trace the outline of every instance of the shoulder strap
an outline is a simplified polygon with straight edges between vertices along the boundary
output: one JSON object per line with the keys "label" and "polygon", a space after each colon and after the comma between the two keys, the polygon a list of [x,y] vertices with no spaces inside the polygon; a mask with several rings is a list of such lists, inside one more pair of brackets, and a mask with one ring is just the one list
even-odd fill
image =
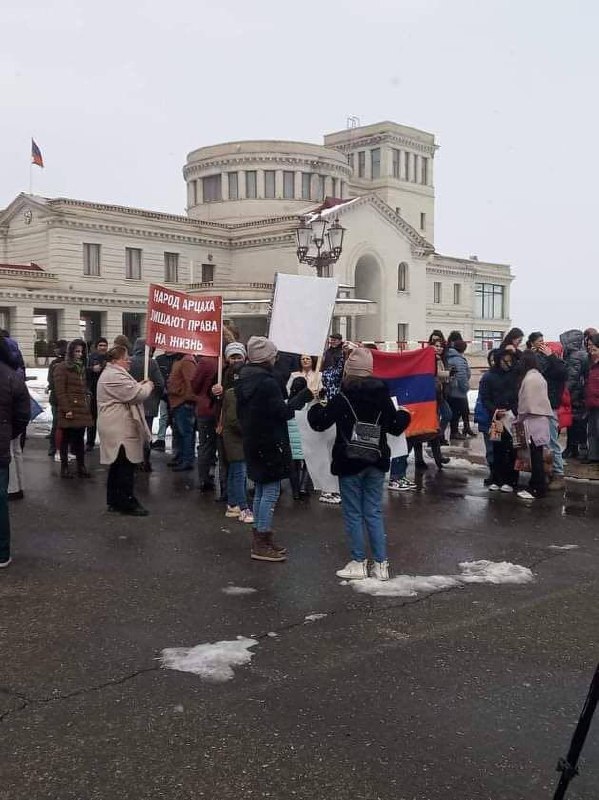
{"label": "shoulder strap", "polygon": [[[352,412],[353,415],[356,422],[360,422],[349,400],[344,393],[340,391],[339,393],[344,399]],[[379,413],[374,424],[378,426],[381,416],[382,412]]]}

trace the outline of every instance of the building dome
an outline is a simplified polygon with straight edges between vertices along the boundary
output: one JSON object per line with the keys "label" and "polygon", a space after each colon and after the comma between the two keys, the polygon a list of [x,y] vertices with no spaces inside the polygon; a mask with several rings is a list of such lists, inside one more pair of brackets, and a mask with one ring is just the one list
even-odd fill
{"label": "building dome", "polygon": [[250,220],[297,214],[311,204],[322,201],[326,196],[347,197],[347,184],[352,174],[345,155],[337,150],[314,144],[282,141],[257,140],[226,143],[197,149],[188,154],[183,173],[187,186],[187,213],[192,218],[216,221]]}

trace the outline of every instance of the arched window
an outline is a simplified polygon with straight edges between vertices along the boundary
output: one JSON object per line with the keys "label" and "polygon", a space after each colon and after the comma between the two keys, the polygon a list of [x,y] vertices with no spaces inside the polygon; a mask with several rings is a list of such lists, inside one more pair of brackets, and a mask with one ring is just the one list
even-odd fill
{"label": "arched window", "polygon": [[406,292],[408,288],[408,266],[406,262],[401,262],[398,267],[398,292]]}

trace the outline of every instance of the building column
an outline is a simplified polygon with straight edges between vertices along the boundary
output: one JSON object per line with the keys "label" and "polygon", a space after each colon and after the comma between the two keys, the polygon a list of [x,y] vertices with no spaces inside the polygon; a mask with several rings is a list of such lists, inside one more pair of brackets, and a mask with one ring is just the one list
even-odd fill
{"label": "building column", "polygon": [[111,346],[116,336],[123,334],[123,312],[120,310],[111,309],[104,312],[105,316],[103,323],[104,334],[109,343],[109,347]]}
{"label": "building column", "polygon": [[295,180],[294,199],[298,200],[302,198],[302,171],[295,171]]}
{"label": "building column", "polygon": [[196,202],[198,205],[203,203],[203,184],[201,179],[196,179],[195,183],[196,189],[195,188]]}
{"label": "building column", "polygon": [[221,197],[224,202],[229,199],[228,172],[221,172]]}
{"label": "building column", "polygon": [[238,170],[238,197],[241,201],[241,199],[246,199],[246,172],[243,170]]}
{"label": "building column", "polygon": [[189,208],[193,207],[195,198],[194,197],[194,185],[195,181],[187,181],[187,207]]}
{"label": "building column", "polygon": [[393,177],[393,148],[389,146],[381,147],[381,177]]}
{"label": "building column", "polygon": [[276,169],[275,174],[275,199],[283,199],[283,193],[284,195],[283,186],[283,170]]}
{"label": "building column", "polygon": [[265,184],[264,169],[257,169],[257,180],[256,178],[257,185],[257,189],[256,193],[258,199],[265,199]]}
{"label": "building column", "polygon": [[59,338],[70,341],[81,336],[81,328],[80,324],[81,318],[81,311],[79,305],[67,305],[58,311],[58,324]]}
{"label": "building column", "polygon": [[19,302],[18,305],[10,309],[10,320],[9,331],[11,335],[18,343],[27,366],[32,366],[34,363],[34,345],[35,337],[33,316],[34,318],[34,308],[33,304]]}

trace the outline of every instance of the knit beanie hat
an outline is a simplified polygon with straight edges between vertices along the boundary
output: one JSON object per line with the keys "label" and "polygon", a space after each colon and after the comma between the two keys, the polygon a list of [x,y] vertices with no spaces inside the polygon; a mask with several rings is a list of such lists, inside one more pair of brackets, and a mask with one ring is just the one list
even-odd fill
{"label": "knit beanie hat", "polygon": [[265,337],[257,336],[252,336],[248,341],[247,346],[248,362],[260,364],[273,361],[276,356],[278,351],[276,345],[271,341]]}
{"label": "knit beanie hat", "polygon": [[224,354],[226,359],[234,355],[241,355],[245,360],[246,356],[246,350],[244,345],[240,342],[235,341],[227,345]]}
{"label": "knit beanie hat", "polygon": [[372,351],[367,348],[360,347],[353,350],[348,357],[345,366],[344,371],[346,376],[359,377],[367,377],[372,375],[373,371],[373,360]]}

